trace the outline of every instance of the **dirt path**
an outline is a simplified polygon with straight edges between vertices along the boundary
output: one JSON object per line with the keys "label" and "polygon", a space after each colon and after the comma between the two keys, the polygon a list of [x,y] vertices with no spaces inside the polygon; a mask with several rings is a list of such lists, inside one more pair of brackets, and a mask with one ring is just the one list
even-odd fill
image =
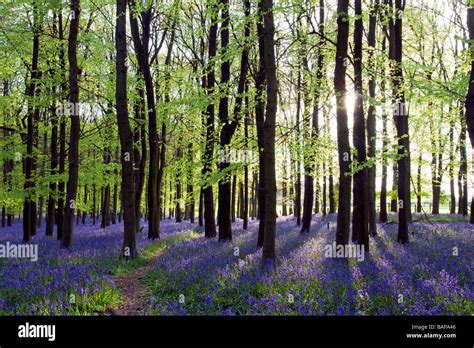
{"label": "dirt path", "polygon": [[145,286],[142,281],[147,272],[152,268],[158,257],[162,254],[159,251],[146,265],[134,270],[130,274],[121,276],[114,276],[113,279],[123,296],[124,302],[120,304],[117,308],[108,308],[107,313],[109,315],[121,315],[125,316],[130,315],[145,315],[146,301]]}

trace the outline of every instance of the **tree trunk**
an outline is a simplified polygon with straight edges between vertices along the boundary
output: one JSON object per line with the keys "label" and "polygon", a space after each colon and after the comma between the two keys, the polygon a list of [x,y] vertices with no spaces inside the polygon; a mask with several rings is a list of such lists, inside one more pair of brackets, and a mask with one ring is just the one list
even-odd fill
{"label": "tree trunk", "polygon": [[199,210],[198,223],[200,227],[204,226],[204,201],[204,193],[202,188],[200,189],[199,202]]}
{"label": "tree trunk", "polygon": [[193,177],[193,148],[192,143],[188,143],[188,160],[187,185],[187,194],[188,212],[189,218],[191,223],[194,223],[195,219],[195,207]]}
{"label": "tree trunk", "polygon": [[314,213],[317,214],[320,212],[320,201],[321,189],[319,177],[320,175],[320,168],[319,163],[316,167],[314,189]]}
{"label": "tree trunk", "polygon": [[[431,179],[432,187],[432,214],[436,215],[439,214],[440,195],[441,183],[438,176],[439,175],[438,166],[438,154],[441,149],[440,148],[436,148],[437,138],[440,134],[435,134],[434,129],[433,120],[434,116],[432,113],[429,118],[430,132],[431,147],[432,151],[431,170],[432,181]],[[429,103],[429,110],[432,110],[432,103]]]}
{"label": "tree trunk", "polygon": [[467,164],[466,135],[467,131],[465,118],[461,116],[461,130],[459,138],[460,147],[460,165],[458,175],[458,214],[467,215],[467,195],[466,191],[467,183]]}
{"label": "tree trunk", "polygon": [[323,163],[323,176],[322,195],[322,213],[323,217],[325,217],[327,213],[327,178],[325,174],[326,172],[326,166],[324,161]]}
{"label": "tree trunk", "polygon": [[[101,228],[104,228],[110,225],[110,185],[107,184],[106,186],[102,188],[101,193]],[[104,164],[106,165],[110,163],[110,156],[109,149],[105,147],[104,152]]]}
{"label": "tree trunk", "polygon": [[[368,212],[369,234],[373,236],[377,235],[376,216],[376,206],[375,202],[376,198],[375,184],[376,174],[376,165],[374,161],[372,166],[367,169],[367,176],[368,184],[367,188],[368,192]],[[372,0],[370,9],[368,38],[369,54],[368,60],[371,65],[375,65],[374,56],[376,45],[377,17],[379,8],[379,0]],[[374,103],[369,101],[367,116],[367,144],[368,146],[367,155],[369,159],[375,159],[376,155],[376,119]],[[369,97],[374,101],[376,97],[376,73],[372,73],[369,82]]]}
{"label": "tree trunk", "polygon": [[338,0],[337,7],[337,34],[336,63],[334,77],[334,86],[336,94],[337,110],[336,115],[337,123],[338,156],[340,173],[339,177],[338,212],[337,216],[336,245],[345,245],[349,243],[350,214],[351,184],[351,178],[345,174],[350,172],[350,150],[347,112],[345,103],[346,95],[346,84],[345,79],[347,59],[349,27],[348,14],[349,0]]}
{"label": "tree trunk", "polygon": [[397,212],[397,200],[395,195],[395,191],[396,193],[398,189],[397,187],[398,183],[398,174],[397,163],[395,162],[394,161],[392,169],[393,173],[392,178],[392,187],[391,192],[392,190],[390,205],[390,211],[393,212]]}
{"label": "tree trunk", "polygon": [[[87,207],[88,199],[88,186],[86,183],[84,186],[84,203]],[[87,213],[87,209],[85,209],[82,214],[82,224],[84,225],[86,223]]]}
{"label": "tree trunk", "polygon": [[[223,125],[220,135],[220,147],[222,151],[227,151],[240,119],[247,77],[249,49],[246,45],[243,50],[241,56],[241,64],[236,97],[233,115],[235,119],[229,120],[229,105],[228,91],[219,101],[219,117],[220,121]],[[231,177],[229,172],[219,181],[218,215],[219,235],[219,241],[228,241],[232,239],[230,206],[231,200]],[[227,52],[227,48],[229,41],[229,27],[230,23],[229,8],[229,0],[221,0],[222,19],[221,36],[221,45],[223,52]],[[230,79],[230,61],[227,59],[221,63],[221,84],[225,86]],[[226,172],[231,164],[227,161],[223,161],[219,163],[219,171]],[[245,17],[249,19],[250,11],[250,3],[248,0],[244,2]],[[244,38],[250,37],[250,24],[247,19],[244,30]]]}
{"label": "tree trunk", "polygon": [[114,184],[113,198],[112,211],[111,218],[111,222],[112,224],[116,224],[117,222],[117,211],[118,189],[117,184]]}
{"label": "tree trunk", "polygon": [[329,194],[329,214],[334,214],[336,211],[335,192],[334,191],[334,178],[332,170],[333,170],[332,163],[330,163],[330,174],[328,178]]}
{"label": "tree trunk", "polygon": [[265,112],[264,135],[264,155],[265,177],[265,221],[262,259],[264,267],[275,267],[275,261],[276,257],[275,250],[276,224],[276,189],[275,156],[275,131],[278,96],[278,83],[276,73],[276,65],[274,45],[274,33],[273,4],[272,0],[261,0],[261,7],[260,9],[263,13],[264,24],[263,41],[264,45],[265,71],[267,86],[266,90],[267,100]]}
{"label": "tree trunk", "polygon": [[[209,31],[209,47],[206,82],[206,92],[209,99],[214,95],[215,81],[215,67],[214,58],[217,52],[217,31],[218,21],[217,17],[218,7],[214,2],[211,2],[208,9],[211,14],[211,23]],[[212,161],[214,150],[214,118],[214,104],[209,101],[205,114],[206,143],[203,158],[203,163],[202,175],[204,180],[208,179],[212,171]],[[212,184],[207,183],[203,189],[204,193],[204,207],[205,235],[208,239],[216,236],[216,226],[214,208],[213,189]]]}
{"label": "tree trunk", "polygon": [[[380,200],[380,207],[379,222],[384,223],[388,221],[387,204],[387,176],[388,172],[387,167],[387,158],[386,153],[388,149],[388,130],[387,119],[388,117],[386,112],[382,110],[382,153],[384,157],[382,161],[382,175],[381,179]],[[380,88],[382,96],[382,101],[385,105],[386,99],[386,84],[385,80],[386,70],[385,65],[380,73],[385,77],[381,79]],[[381,48],[382,54],[385,54],[386,50],[386,43],[387,39],[385,34],[382,39]],[[386,33],[386,26],[385,23],[382,27],[382,31]]]}
{"label": "tree trunk", "polygon": [[301,223],[301,180],[300,159],[300,155],[301,151],[300,146],[300,131],[301,133],[300,127],[301,93],[301,72],[302,71],[298,70],[298,77],[296,89],[297,89],[296,121],[295,130],[296,130],[295,141],[297,147],[296,152],[292,158],[291,162],[293,163],[292,167],[293,167],[295,179],[294,188],[294,215],[296,218],[296,223],[298,227]]}
{"label": "tree trunk", "polygon": [[96,186],[94,182],[93,185],[93,209],[92,213],[93,225],[97,224],[96,223],[96,216],[97,211],[96,208],[97,204],[96,193]]}
{"label": "tree trunk", "polygon": [[[159,237],[161,217],[165,210],[164,203],[167,197],[162,194],[162,187],[164,171],[166,163],[166,148],[167,128],[168,118],[166,113],[161,120],[161,133],[159,138],[158,155],[159,155],[158,162],[158,166],[156,190],[156,208],[158,239]],[[172,54],[176,31],[175,27],[176,23],[176,18],[171,25],[172,28],[170,38],[168,44],[168,48],[164,64],[167,67],[164,80],[165,90],[164,103],[166,105],[170,104],[170,86],[169,86],[171,77],[170,75]]]}
{"label": "tree trunk", "polygon": [[[218,184],[218,215],[217,217],[219,229],[218,237],[219,241],[227,241],[232,239],[231,224],[231,213],[230,209],[231,197],[231,176],[228,170],[230,164],[228,159],[219,162],[219,172],[224,173]],[[220,85],[222,86],[223,94],[219,101],[219,118],[223,126],[220,135],[220,147],[221,151],[228,152],[232,135],[228,132],[229,116],[229,91],[227,86],[230,79],[230,62],[228,58],[223,58],[221,65],[221,74]],[[230,17],[229,10],[229,0],[220,0],[221,18],[221,46],[222,54],[225,55],[228,53]]]}
{"label": "tree trunk", "polygon": [[[366,135],[363,105],[362,55],[363,22],[362,17],[362,7],[361,0],[355,0],[355,13],[356,17],[354,35],[354,78],[355,100],[354,115],[353,138],[353,142],[357,153],[355,157],[357,165],[365,164],[366,160]],[[369,248],[368,233],[368,171],[366,166],[355,172],[354,176],[353,197],[352,232],[352,241],[364,246],[367,252]]]}
{"label": "tree trunk", "polygon": [[143,87],[137,87],[138,100],[134,106],[135,119],[138,121],[134,131],[134,144],[140,144],[140,147],[134,145],[134,155],[135,167],[138,168],[135,172],[135,185],[136,189],[135,196],[135,211],[136,217],[135,221],[136,225],[135,231],[140,231],[141,210],[141,204],[142,194],[145,182],[145,176],[147,152],[145,120],[145,108],[144,106],[145,100]]}
{"label": "tree trunk", "polygon": [[[450,182],[450,202],[449,206],[450,214],[456,214],[456,198],[455,193],[454,170],[454,159],[455,161],[454,154],[454,120],[450,121],[449,138],[449,173],[448,171]],[[451,112],[451,107],[450,110]]]}
{"label": "tree trunk", "polygon": [[286,177],[286,165],[284,162],[283,166],[282,185],[282,216],[287,216],[288,214],[287,206],[288,198],[287,178]]}
{"label": "tree trunk", "polygon": [[[57,172],[58,162],[58,151],[57,147],[58,143],[58,117],[56,111],[56,107],[53,105],[51,108],[51,122],[52,128],[51,132],[50,149],[51,162],[50,165],[50,175],[55,176]],[[49,192],[47,204],[46,224],[45,231],[46,236],[53,236],[55,220],[55,209],[56,199],[57,191],[56,193],[57,184],[55,180],[52,180],[49,185]],[[52,93],[55,94],[55,88],[52,88]]]}
{"label": "tree trunk", "polygon": [[[36,167],[36,156],[34,153],[34,149],[36,141],[35,138],[37,135],[37,126],[39,119],[39,109],[28,102],[27,118],[26,157],[24,160],[24,168],[25,178],[24,189],[27,194],[25,198],[23,209],[23,241],[28,242],[32,236],[36,234],[36,203],[34,198],[35,182],[34,174]],[[40,75],[38,68],[39,53],[40,47],[39,38],[40,30],[39,26],[38,9],[36,1],[33,1],[33,50],[32,55],[31,74],[27,94],[31,99],[35,98],[39,93],[37,86]]]}
{"label": "tree trunk", "polygon": [[[315,164],[315,148],[319,135],[319,102],[321,91],[321,83],[323,78],[324,50],[324,40],[322,39],[325,35],[324,20],[325,16],[324,11],[324,0],[319,0],[319,32],[320,40],[318,44],[318,56],[316,66],[316,78],[314,90],[314,100],[312,116],[312,131],[309,143],[309,151],[310,155],[305,159],[305,185],[304,198],[303,215],[301,233],[306,233],[310,231],[313,205],[313,194],[314,180],[312,174],[314,172]],[[305,48],[303,55],[303,65],[308,71],[307,53]],[[305,110],[308,106],[305,101]],[[318,198],[316,196],[316,202],[318,202]],[[318,184],[316,188],[318,193]]]}
{"label": "tree trunk", "polygon": [[[14,169],[14,158],[4,158],[2,169],[3,171],[3,176],[2,180],[7,192],[10,192],[12,189],[12,173]],[[11,226],[12,219],[13,215],[11,214],[9,207],[3,206],[2,209],[2,227],[9,226]],[[8,96],[10,92],[9,89],[9,81],[4,79],[3,86],[3,93],[4,97]],[[13,144],[10,140],[5,146],[3,150],[10,154],[11,152]],[[3,136],[6,138],[10,134],[7,129],[3,129]]]}
{"label": "tree trunk", "polygon": [[[245,162],[244,173],[244,200],[243,223],[243,230],[247,230],[248,226],[249,208],[249,188],[248,190],[249,182],[249,160],[247,155]],[[245,109],[244,128],[245,148],[248,152],[249,145],[248,147],[248,129],[249,117],[248,113],[249,107],[249,100],[248,96],[245,96]],[[248,84],[246,84],[245,92],[248,92]]]}
{"label": "tree trunk", "polygon": [[[180,169],[178,163],[178,171],[176,174],[176,203],[175,207],[176,213],[176,222],[178,223],[182,222],[182,218],[181,203],[182,195],[181,174]],[[182,152],[181,148],[178,147],[176,154],[176,158],[177,162],[179,162],[182,156]]]}
{"label": "tree trunk", "polygon": [[394,18],[390,20],[390,59],[393,65],[392,70],[393,102],[394,110],[394,118],[397,132],[398,146],[398,159],[397,163],[398,171],[398,232],[397,241],[402,244],[409,242],[408,228],[408,224],[410,220],[410,212],[411,207],[410,200],[410,172],[409,149],[409,143],[408,114],[405,105],[405,100],[403,88],[403,71],[401,66],[402,60],[402,15],[404,8],[404,1],[400,0],[395,0]]}
{"label": "tree trunk", "polygon": [[129,0],[130,10],[130,24],[134,47],[139,67],[139,72],[143,75],[145,84],[146,96],[148,115],[148,131],[150,160],[149,164],[147,193],[148,215],[148,238],[153,239],[159,238],[159,226],[158,187],[159,153],[158,134],[157,129],[155,92],[154,91],[153,78],[151,72],[149,58],[148,48],[150,36],[150,30],[152,15],[152,11],[151,7],[140,14],[142,28],[143,30],[142,37],[140,37],[137,14],[135,16],[135,0]]}
{"label": "tree trunk", "polygon": [[44,200],[43,196],[40,196],[38,200],[38,213],[36,225],[37,228],[41,228],[42,224],[43,214]]}
{"label": "tree trunk", "polygon": [[259,166],[258,189],[258,211],[257,215],[259,220],[259,224],[257,244],[257,248],[263,247],[264,240],[265,220],[265,202],[266,192],[265,179],[266,175],[265,171],[264,154],[264,140],[265,102],[263,94],[266,81],[265,50],[264,37],[263,15],[262,11],[263,5],[263,0],[259,0],[259,16],[257,22],[258,46],[258,50],[259,58],[258,63],[259,65],[255,83],[256,93],[256,104],[255,108],[257,135],[257,142],[259,154]]}
{"label": "tree trunk", "polygon": [[[64,215],[65,205],[64,199],[65,195],[65,182],[61,179],[58,184],[58,194],[57,217],[56,221],[57,227],[57,240],[62,240],[63,230]],[[59,170],[58,174],[63,175],[65,172],[66,146],[66,121],[64,115],[59,115],[60,132],[59,137]],[[61,71],[65,71],[65,63],[64,52],[61,45],[59,53],[60,59]],[[63,41],[63,34],[62,13],[59,13],[58,20],[59,18],[59,39]],[[65,92],[66,88],[63,82],[62,90]]]}
{"label": "tree trunk", "polygon": [[252,195],[252,219],[256,219],[257,215],[258,203],[257,195],[258,197],[258,172],[254,170],[253,175]]}
{"label": "tree trunk", "polygon": [[73,223],[76,206],[76,197],[78,182],[79,156],[79,145],[80,121],[76,106],[79,100],[78,70],[77,59],[77,38],[79,29],[80,9],[80,0],[70,0],[71,13],[74,14],[70,22],[70,29],[68,41],[68,57],[70,70],[69,81],[69,102],[73,106],[74,111],[71,116],[70,136],[68,157],[69,169],[65,207],[64,212],[63,233],[61,246],[67,248],[71,247],[73,239],[74,227]]}
{"label": "tree trunk", "polygon": [[421,213],[422,209],[421,192],[422,187],[421,186],[421,181],[422,161],[422,152],[420,151],[418,160],[417,179],[417,200],[416,211],[417,213]]}
{"label": "tree trunk", "polygon": [[242,181],[240,181],[239,184],[239,215],[238,215],[243,221],[244,207],[244,186]]}
{"label": "tree trunk", "polygon": [[115,34],[116,54],[116,99],[117,119],[121,150],[121,199],[124,216],[124,239],[122,247],[122,255],[126,258],[133,258],[137,257],[135,236],[137,231],[135,197],[134,163],[133,154],[134,154],[133,133],[129,123],[127,103],[127,69],[126,65],[127,49],[126,26],[126,14],[127,0],[117,0],[116,35]]}

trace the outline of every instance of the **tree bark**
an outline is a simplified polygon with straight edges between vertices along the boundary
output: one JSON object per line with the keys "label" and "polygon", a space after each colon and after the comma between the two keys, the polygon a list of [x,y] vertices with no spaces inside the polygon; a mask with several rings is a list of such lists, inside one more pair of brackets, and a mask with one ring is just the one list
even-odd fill
{"label": "tree bark", "polygon": [[[242,107],[247,78],[248,64],[249,48],[246,44],[242,51],[240,72],[237,89],[237,94],[233,114],[235,118],[231,121],[229,118],[228,106],[229,100],[227,92],[219,101],[219,118],[223,126],[220,135],[220,148],[225,151],[228,150],[230,143],[241,118]],[[230,204],[231,199],[230,195],[231,191],[230,173],[228,173],[219,182],[218,218],[219,232],[219,241],[228,241],[232,239]],[[229,0],[221,0],[222,15],[221,44],[224,53],[227,51],[229,40],[229,27],[230,23],[229,10]],[[228,88],[227,85],[230,79],[230,61],[227,59],[222,62],[221,69],[221,83],[227,91]],[[250,15],[250,3],[248,0],[244,2],[244,7],[246,23],[244,29],[244,38],[250,37],[250,24],[248,19]],[[219,171],[226,172],[231,164],[225,161],[219,163]]]}
{"label": "tree bark", "polygon": [[[58,116],[56,111],[56,107],[53,105],[50,110],[51,114],[51,122],[52,128],[51,132],[50,149],[51,162],[50,163],[50,172],[51,176],[56,175],[58,167],[58,147],[57,149],[58,141]],[[45,231],[45,236],[53,236],[55,220],[55,216],[56,194],[57,184],[55,180],[52,180],[49,185],[49,192],[47,204],[46,224]],[[55,93],[55,89],[53,86],[52,90],[53,96]]]}
{"label": "tree bark", "polygon": [[328,183],[329,191],[328,189],[329,199],[329,214],[334,214],[336,211],[335,195],[334,188],[334,183],[333,168],[332,161],[330,161],[329,168],[330,174],[329,172]]}
{"label": "tree bark", "polygon": [[[176,223],[178,223],[182,222],[182,210],[181,206],[182,192],[181,175],[180,164],[178,164],[178,166],[176,176],[176,203],[175,207],[176,213]],[[176,154],[176,158],[177,162],[179,162],[182,156],[182,152],[181,148],[178,147]]]}
{"label": "tree bark", "polygon": [[[247,230],[248,226],[249,210],[249,163],[248,156],[245,161],[244,174],[244,200],[243,223],[243,230]],[[245,109],[244,128],[245,148],[247,152],[249,148],[248,143],[248,131],[249,117],[248,113],[249,103],[249,99],[247,95],[245,98]],[[245,91],[248,92],[248,85],[247,83]]]}
{"label": "tree bark", "polygon": [[[373,72],[370,77],[369,82],[369,96],[372,100],[369,103],[367,114],[367,144],[368,146],[367,155],[369,159],[375,159],[376,155],[376,119],[374,103],[372,102],[376,97],[376,72]],[[376,216],[376,206],[375,202],[376,198],[375,184],[376,174],[376,165],[374,161],[372,166],[367,169],[368,183],[368,210],[369,234],[373,236],[377,235]],[[379,0],[372,0],[370,10],[368,39],[369,53],[368,60],[370,64],[375,66],[374,55],[376,43],[377,18],[379,7]]]}
{"label": "tree bark", "polygon": [[[214,136],[215,138],[214,122],[215,118],[214,113],[214,105],[211,100],[214,93],[215,83],[215,64],[213,60],[216,55],[217,49],[217,28],[218,22],[217,15],[218,9],[213,1],[209,1],[208,8],[211,14],[211,23],[209,31],[209,47],[206,82],[206,92],[209,99],[205,115],[206,143],[203,158],[204,166],[203,164],[202,175],[204,180],[208,179],[212,171],[212,161],[214,150]],[[212,238],[216,236],[216,226],[214,208],[213,189],[212,184],[208,183],[203,189],[204,195],[204,207],[205,237]]]}
{"label": "tree bark", "polygon": [[[86,183],[84,186],[84,203],[87,207],[88,199],[88,186]],[[87,209],[85,209],[82,214],[82,224],[84,225],[86,223],[87,215]]]}
{"label": "tree bark", "polygon": [[[58,174],[63,175],[65,171],[66,147],[66,121],[64,115],[59,115],[59,170]],[[61,179],[58,184],[58,193],[57,216],[56,222],[57,226],[57,240],[61,240],[63,233],[64,211],[65,201],[64,203],[65,195],[65,182]],[[65,54],[62,44],[59,50],[59,58],[63,81],[61,88],[63,92],[66,92],[65,61]],[[64,39],[64,34],[62,18],[62,11],[60,11],[58,15],[58,24],[59,28],[58,32],[61,43]]]}
{"label": "tree bark", "polygon": [[326,172],[326,165],[324,161],[322,167],[323,172],[323,176],[322,193],[322,213],[323,217],[325,217],[327,213],[327,178],[325,174]]}
{"label": "tree bark", "polygon": [[[440,200],[441,189],[442,175],[442,150],[440,136],[441,138],[441,129],[439,124],[434,128],[433,122],[434,115],[431,113],[429,122],[430,126],[431,145],[432,151],[431,171],[432,175],[432,214],[435,215],[439,214]],[[434,129],[435,128],[439,130],[436,134]],[[429,109],[432,110],[431,102]]]}
{"label": "tree bark", "polygon": [[257,135],[257,142],[259,153],[259,166],[258,189],[258,211],[257,215],[259,220],[259,224],[257,244],[257,248],[263,247],[264,240],[265,220],[265,198],[266,194],[265,177],[266,176],[264,158],[264,123],[265,101],[263,95],[266,79],[265,54],[263,15],[263,0],[259,0],[258,15],[257,24],[259,64],[255,82],[256,92],[256,104],[255,108]]}
{"label": "tree bark", "polygon": [[274,35],[273,0],[261,0],[264,20],[264,30],[263,34],[265,66],[265,72],[267,84],[266,92],[267,100],[265,112],[264,135],[264,155],[265,177],[265,220],[264,235],[262,257],[264,267],[275,267],[275,261],[276,257],[275,250],[276,224],[276,189],[275,156],[275,133],[276,117],[278,101],[278,83],[276,73],[276,65],[274,45]]}
{"label": "tree bark", "polygon": [[[319,102],[321,91],[321,84],[323,76],[324,50],[324,42],[323,38],[325,35],[324,20],[325,16],[324,11],[324,0],[319,0],[319,32],[320,40],[318,44],[318,56],[316,66],[316,79],[314,89],[314,100],[312,116],[312,131],[309,143],[309,150],[310,154],[305,161],[305,187],[304,196],[303,213],[301,233],[308,233],[310,230],[313,205],[313,198],[314,180],[312,174],[315,168],[315,148],[319,135]],[[304,67],[309,70],[308,65],[307,58],[304,58]],[[305,102],[305,109],[308,105]],[[305,56],[308,52],[303,52]],[[316,202],[318,202],[318,198],[316,196]],[[316,188],[318,193],[318,184]]]}
{"label": "tree bark", "polygon": [[339,165],[339,183],[338,206],[336,237],[336,245],[345,245],[349,243],[350,215],[351,189],[351,178],[347,175],[350,171],[350,152],[349,135],[346,105],[345,106],[346,92],[346,84],[345,79],[347,59],[349,27],[348,14],[349,0],[338,0],[337,5],[337,34],[336,63],[334,77],[334,86],[336,94],[337,110],[336,114],[337,122],[338,155]]}
{"label": "tree bark", "polygon": [[232,222],[235,222],[236,220],[236,191],[237,181],[237,177],[238,176],[234,175],[232,177],[232,183],[231,202],[231,218]]}
{"label": "tree bark", "polygon": [[126,20],[126,16],[127,0],[117,0],[116,35],[115,34],[116,54],[116,99],[117,119],[121,150],[121,200],[123,209],[124,225],[124,239],[122,247],[122,255],[126,258],[134,258],[137,256],[135,234],[136,236],[136,220],[137,216],[136,212],[135,199],[134,162],[133,156],[134,152],[133,135],[128,116],[127,97],[127,69],[126,65],[127,53]]}
{"label": "tree bark", "polygon": [[458,214],[466,216],[467,214],[467,164],[466,135],[467,131],[466,122],[462,114],[461,116],[461,130],[459,138],[460,147],[460,165],[458,173]]}
{"label": "tree bark", "polygon": [[[388,149],[388,130],[387,119],[388,117],[386,112],[382,111],[382,151],[384,157],[382,161],[382,175],[381,179],[380,200],[380,205],[379,222],[384,223],[388,221],[387,204],[387,173],[388,175],[386,153]],[[380,84],[380,88],[382,96],[382,101],[385,105],[386,97],[386,82],[385,78],[382,78]],[[384,55],[386,51],[386,43],[387,39],[385,34],[382,40],[381,46],[381,50]],[[386,76],[386,69],[384,64],[382,71],[382,76]],[[385,23],[382,27],[382,31],[386,33],[386,26]]]}
{"label": "tree bark", "polygon": [[198,225],[202,227],[203,225],[204,227],[204,195],[202,187],[200,190],[199,201],[199,208],[198,221]]}
{"label": "tree bark", "polygon": [[[61,246],[67,248],[71,247],[73,241],[74,227],[73,223],[76,206],[76,197],[78,182],[79,158],[79,151],[80,121],[78,112],[78,108],[74,107],[74,111],[71,116],[70,136],[68,157],[69,169],[66,200],[65,204],[63,228],[64,229],[62,239]],[[80,0],[70,0],[70,6],[71,12],[73,15],[70,21],[70,29],[68,41],[68,57],[70,70],[69,81],[69,103],[74,106],[78,105],[79,99],[78,71],[77,58],[77,39],[79,30],[80,10]]]}
{"label": "tree bark", "polygon": [[391,192],[392,190],[390,205],[390,211],[392,212],[396,212],[398,211],[397,206],[397,202],[396,193],[398,189],[398,172],[397,163],[395,160],[392,167],[393,176],[392,174],[392,187]]}
{"label": "tree bark", "polygon": [[362,18],[362,7],[361,0],[355,0],[355,13],[356,17],[354,35],[354,80],[355,98],[354,115],[353,138],[354,146],[357,152],[355,164],[362,165],[362,168],[357,170],[354,175],[353,198],[352,231],[352,241],[364,246],[367,252],[369,248],[368,233],[368,171],[365,165],[366,159],[366,134],[363,104],[362,56],[363,23]]}
{"label": "tree bark", "polygon": [[[101,204],[101,228],[104,228],[110,225],[110,186],[108,183],[106,186],[102,188],[101,193],[102,191]],[[110,156],[109,149],[105,147],[104,152],[104,164],[106,165],[110,163]]]}
{"label": "tree bark", "polygon": [[301,174],[300,157],[301,151],[300,144],[301,140],[300,135],[301,132],[300,127],[301,99],[301,70],[298,70],[297,85],[296,84],[297,98],[296,114],[295,127],[296,133],[295,135],[296,151],[291,159],[295,179],[294,186],[294,215],[296,218],[296,223],[299,227],[301,223]]}
{"label": "tree bark", "polygon": [[421,179],[422,159],[422,153],[421,150],[419,156],[418,160],[417,179],[417,200],[416,211],[417,213],[421,213],[422,209],[421,192],[422,187],[421,186]]}
{"label": "tree bark", "polygon": [[402,244],[409,242],[408,228],[408,224],[410,220],[410,172],[408,114],[405,105],[405,100],[403,88],[403,70],[401,66],[402,60],[402,15],[405,4],[405,0],[395,0],[394,14],[394,18],[390,20],[390,59],[392,63],[392,78],[393,94],[394,118],[397,132],[398,146],[398,158],[397,162],[398,174],[398,229],[397,241]]}
{"label": "tree bark", "polygon": [[[26,154],[24,161],[24,170],[25,178],[24,189],[26,193],[23,209],[23,241],[26,242],[30,241],[31,237],[36,234],[36,202],[34,198],[35,186],[35,181],[34,174],[36,166],[36,155],[34,154],[35,138],[37,135],[37,123],[39,119],[39,109],[28,102],[27,119]],[[40,74],[38,65],[40,45],[39,38],[40,33],[37,2],[33,0],[33,45],[31,69],[31,74],[29,84],[27,90],[27,94],[32,100],[36,97],[38,93],[37,85]]]}
{"label": "tree bark", "polygon": [[148,129],[149,149],[150,159],[149,164],[147,193],[148,215],[148,238],[153,239],[159,238],[159,206],[158,187],[159,155],[159,144],[157,128],[155,95],[149,59],[148,47],[150,36],[150,31],[152,16],[152,11],[151,7],[140,14],[142,29],[142,35],[140,36],[137,16],[135,14],[135,0],[129,0],[130,12],[130,24],[134,47],[139,67],[139,71],[143,76],[145,84],[146,96],[148,115]]}
{"label": "tree bark", "polygon": [[192,143],[188,143],[188,162],[187,183],[187,192],[188,212],[189,218],[191,223],[194,223],[195,219],[195,201],[194,196],[193,173],[193,148]]}
{"label": "tree bark", "polygon": [[141,202],[143,190],[145,182],[145,177],[147,153],[146,135],[145,124],[146,121],[144,103],[145,103],[144,90],[141,86],[136,89],[139,97],[138,100],[134,106],[135,118],[137,124],[134,130],[134,144],[140,144],[140,151],[138,146],[134,146],[134,156],[135,166],[137,169],[135,172],[135,185],[136,189],[135,194],[135,211],[136,217],[135,221],[136,225],[135,231],[140,231],[141,210]]}
{"label": "tree bark", "polygon": [[[450,214],[456,214],[456,198],[455,193],[454,170],[454,159],[455,161],[454,154],[454,120],[450,120],[449,139],[449,169],[448,173],[450,181],[450,202],[449,206]],[[451,109],[450,107],[450,111],[452,111]]]}

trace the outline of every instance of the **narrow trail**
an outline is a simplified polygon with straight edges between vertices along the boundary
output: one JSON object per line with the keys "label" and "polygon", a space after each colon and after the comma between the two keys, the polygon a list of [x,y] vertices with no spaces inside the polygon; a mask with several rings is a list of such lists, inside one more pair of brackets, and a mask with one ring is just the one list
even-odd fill
{"label": "narrow trail", "polygon": [[146,288],[142,281],[147,272],[151,269],[156,262],[158,258],[162,255],[162,251],[160,251],[150,260],[143,266],[133,270],[130,274],[112,277],[113,280],[122,294],[124,300],[117,308],[108,308],[106,312],[109,315],[129,316],[138,315],[146,315],[145,308],[146,310]]}

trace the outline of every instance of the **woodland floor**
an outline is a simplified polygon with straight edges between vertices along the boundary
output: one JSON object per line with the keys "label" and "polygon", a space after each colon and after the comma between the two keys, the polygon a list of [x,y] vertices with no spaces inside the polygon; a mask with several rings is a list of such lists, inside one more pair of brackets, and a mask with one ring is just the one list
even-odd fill
{"label": "woodland floor", "polygon": [[144,265],[132,271],[130,274],[114,276],[112,278],[118,289],[121,292],[123,300],[116,308],[107,308],[107,313],[114,315],[145,315],[146,301],[147,296],[146,291],[146,287],[142,280],[147,273],[153,268],[157,258],[161,255],[160,251],[153,256],[153,258]]}
{"label": "woodland floor", "polygon": [[[255,248],[258,221],[249,221],[249,230],[243,231],[241,219],[233,224],[233,240],[229,244],[207,239],[196,224],[162,221],[161,240],[149,241],[144,231],[136,235],[140,257],[132,261],[123,261],[118,255],[123,237],[122,224],[112,225],[103,229],[89,223],[77,226],[72,250],[60,249],[57,239],[44,236],[44,228],[39,228],[31,243],[38,244],[39,253],[37,263],[24,259],[0,258],[0,315],[52,315],[56,314],[81,315],[378,315],[474,315],[474,228],[463,219],[452,215],[429,216],[430,221],[419,221],[410,225],[410,243],[403,245],[396,244],[397,223],[378,224],[378,236],[370,240],[370,251],[360,263],[355,259],[337,259],[325,257],[324,248],[334,242],[336,216],[315,215],[310,233],[302,237],[293,217],[279,217],[276,237],[277,267],[275,272],[261,270],[261,251]],[[0,244],[11,243],[21,244],[21,221],[16,221],[12,227],[0,228]],[[420,220],[421,216],[414,215],[414,221]]]}

